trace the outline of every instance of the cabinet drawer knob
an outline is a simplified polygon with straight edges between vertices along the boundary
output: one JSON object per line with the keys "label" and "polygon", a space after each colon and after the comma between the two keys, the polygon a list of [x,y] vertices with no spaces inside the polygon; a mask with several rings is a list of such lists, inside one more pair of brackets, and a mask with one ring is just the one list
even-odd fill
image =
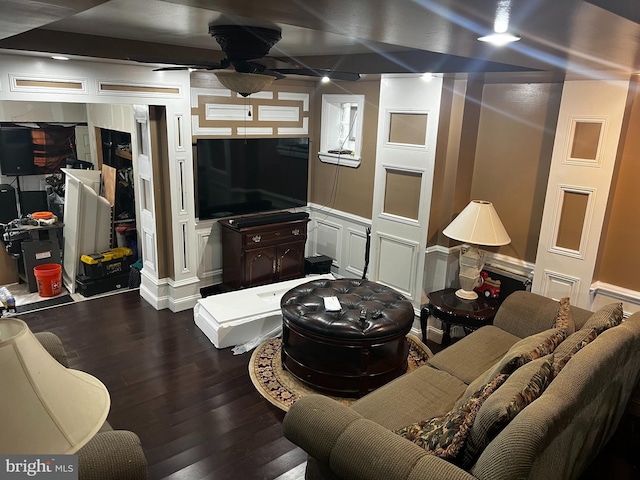
{"label": "cabinet drawer knob", "polygon": [[300,231],[299,229],[293,229],[291,233],[295,236],[299,235]]}
{"label": "cabinet drawer knob", "polygon": [[261,237],[260,235],[256,235],[252,237],[252,241],[255,243],[259,243],[261,241]]}

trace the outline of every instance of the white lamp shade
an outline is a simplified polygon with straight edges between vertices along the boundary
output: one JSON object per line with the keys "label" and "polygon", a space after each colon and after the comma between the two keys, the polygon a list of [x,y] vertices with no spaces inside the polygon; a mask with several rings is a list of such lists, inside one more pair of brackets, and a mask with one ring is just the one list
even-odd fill
{"label": "white lamp shade", "polygon": [[472,200],[465,208],[444,230],[443,234],[452,239],[472,244],[488,246],[498,246],[510,244],[511,240],[498,216],[496,211],[491,202],[479,200]]}
{"label": "white lamp shade", "polygon": [[239,93],[245,97],[253,93],[260,92],[274,81],[275,77],[267,75],[248,73],[244,73],[228,70],[222,70],[214,72],[220,83],[231,91]]}
{"label": "white lamp shade", "polygon": [[83,372],[66,368],[56,361],[44,348],[23,321],[12,318],[0,319],[0,452],[4,454],[73,454],[96,434],[106,419],[111,404],[107,388],[97,379]]}

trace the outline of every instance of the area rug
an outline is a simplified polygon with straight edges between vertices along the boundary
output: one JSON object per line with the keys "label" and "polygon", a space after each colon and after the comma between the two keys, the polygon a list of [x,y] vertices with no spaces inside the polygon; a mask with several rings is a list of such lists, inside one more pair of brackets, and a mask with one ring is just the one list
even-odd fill
{"label": "area rug", "polygon": [[[254,350],[248,366],[251,380],[258,392],[271,403],[286,412],[297,400],[306,395],[313,394],[323,394],[344,404],[349,405],[358,399],[331,396],[312,389],[301,382],[288,372],[282,368],[281,359],[281,338],[273,338],[265,341]],[[407,373],[424,364],[434,354],[415,336],[410,333],[407,337],[410,346]]]}

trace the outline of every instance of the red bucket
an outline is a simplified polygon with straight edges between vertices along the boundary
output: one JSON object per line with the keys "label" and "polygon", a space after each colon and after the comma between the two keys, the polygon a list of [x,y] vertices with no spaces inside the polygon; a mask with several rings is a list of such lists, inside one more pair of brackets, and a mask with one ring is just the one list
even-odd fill
{"label": "red bucket", "polygon": [[62,266],[58,264],[45,264],[34,267],[34,275],[37,283],[38,293],[40,297],[52,297],[62,293]]}

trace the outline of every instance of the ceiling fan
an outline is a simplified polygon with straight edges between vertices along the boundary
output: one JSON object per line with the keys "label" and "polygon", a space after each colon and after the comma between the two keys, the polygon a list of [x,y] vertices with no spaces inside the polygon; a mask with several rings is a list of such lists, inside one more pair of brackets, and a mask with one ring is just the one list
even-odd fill
{"label": "ceiling fan", "polygon": [[[326,77],[337,80],[355,81],[359,79],[360,75],[356,73],[307,68],[269,68],[258,60],[262,59],[267,56],[270,50],[281,38],[281,32],[275,29],[252,26],[230,25],[209,25],[209,34],[214,37],[226,56],[218,63],[212,62],[190,61],[183,59],[170,60],[172,64],[181,66],[163,67],[154,70],[161,71],[195,69],[216,70],[215,74],[224,86],[245,96],[262,90],[274,80],[284,78],[288,75],[300,75],[314,77]],[[162,59],[147,57],[133,57],[129,59],[143,63],[168,63],[166,59]]]}

